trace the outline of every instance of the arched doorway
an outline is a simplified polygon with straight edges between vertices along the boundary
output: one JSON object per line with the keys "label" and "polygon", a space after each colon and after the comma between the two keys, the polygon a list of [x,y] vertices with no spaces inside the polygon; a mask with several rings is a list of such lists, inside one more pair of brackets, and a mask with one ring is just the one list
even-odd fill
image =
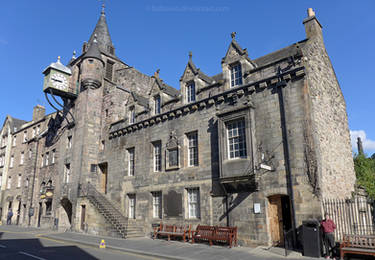
{"label": "arched doorway", "polygon": [[69,224],[71,224],[72,216],[72,204],[69,199],[65,198],[63,198],[60,203],[61,203],[61,204],[64,209],[69,221]]}
{"label": "arched doorway", "polygon": [[268,207],[267,211],[268,215],[269,231],[269,236],[273,246],[284,246],[284,231],[287,232],[291,229],[292,225],[291,224],[292,219],[291,218],[290,203],[289,196],[285,195],[278,194],[274,195],[268,197]]}

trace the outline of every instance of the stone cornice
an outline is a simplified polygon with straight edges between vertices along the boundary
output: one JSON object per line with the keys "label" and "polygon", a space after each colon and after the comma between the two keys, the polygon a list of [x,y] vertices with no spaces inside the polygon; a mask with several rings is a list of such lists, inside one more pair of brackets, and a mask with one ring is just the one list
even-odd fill
{"label": "stone cornice", "polygon": [[[168,120],[172,120],[181,116],[201,110],[212,106],[217,103],[221,103],[225,101],[225,98],[229,98],[233,95],[242,96],[246,94],[246,93],[251,94],[257,89],[261,91],[268,87],[275,87],[277,82],[278,82],[279,76],[287,81],[304,76],[305,74],[305,68],[302,66],[284,72],[280,75],[274,74],[271,76],[258,81],[248,83],[238,87],[233,88],[215,95],[171,110],[151,117],[136,123],[114,130],[109,133],[109,139],[123,135],[126,135],[138,131],[143,128],[152,127],[152,126]],[[120,120],[112,125],[113,126],[125,121]]]}

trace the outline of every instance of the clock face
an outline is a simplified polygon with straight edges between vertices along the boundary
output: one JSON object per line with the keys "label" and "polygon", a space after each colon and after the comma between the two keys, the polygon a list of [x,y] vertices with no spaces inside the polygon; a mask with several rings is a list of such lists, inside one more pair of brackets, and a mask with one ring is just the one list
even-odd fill
{"label": "clock face", "polygon": [[66,91],[68,86],[68,82],[65,76],[61,74],[57,73],[53,73],[55,74],[51,75],[51,83],[53,87],[53,88],[61,90]]}

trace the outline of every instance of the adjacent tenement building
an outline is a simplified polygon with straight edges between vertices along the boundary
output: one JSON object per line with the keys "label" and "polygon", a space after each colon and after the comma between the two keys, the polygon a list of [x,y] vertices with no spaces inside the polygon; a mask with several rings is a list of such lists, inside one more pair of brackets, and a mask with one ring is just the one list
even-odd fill
{"label": "adjacent tenement building", "polygon": [[[197,68],[190,53],[178,87],[174,88],[163,81],[158,71],[152,76],[143,74],[117,57],[109,32],[103,8],[98,22],[88,42],[83,44],[82,53],[78,58],[74,56],[66,67],[59,60],[45,69],[44,89],[52,106],[62,105],[55,113],[45,116],[43,107],[35,106],[32,121],[26,122],[7,116],[1,132],[0,167],[2,220],[5,221],[8,209],[12,207],[17,224],[76,230],[95,234],[118,235],[125,237],[136,235],[149,235],[153,224],[161,222],[185,224],[228,225],[238,227],[238,238],[241,244],[280,244],[283,240],[283,229],[288,231],[301,225],[303,220],[322,216],[322,199],[351,197],[355,181],[345,102],[333,68],[324,45],[321,25],[311,8],[303,22],[306,32],[306,39],[259,58],[253,58],[239,45],[234,32],[224,57],[215,61],[222,66],[219,74],[210,76]],[[59,104],[53,96],[61,96],[64,104]]]}

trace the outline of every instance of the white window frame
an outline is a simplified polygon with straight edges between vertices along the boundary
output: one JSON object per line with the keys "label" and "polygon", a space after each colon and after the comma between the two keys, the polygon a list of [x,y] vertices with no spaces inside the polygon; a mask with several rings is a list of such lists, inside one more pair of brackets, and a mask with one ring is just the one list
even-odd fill
{"label": "white window frame", "polygon": [[7,185],[7,189],[11,189],[11,185],[12,177],[10,176],[9,175]]}
{"label": "white window frame", "polygon": [[136,195],[134,194],[128,194],[128,199],[129,205],[128,210],[130,220],[131,219],[135,219],[136,217]]}
{"label": "white window frame", "polygon": [[242,67],[241,63],[238,62],[230,66],[231,85],[229,86],[234,87],[239,86],[243,84]]}
{"label": "white window frame", "polygon": [[188,83],[186,87],[186,99],[187,103],[195,102],[196,100],[196,89],[195,82],[193,81],[189,83]]}
{"label": "white window frame", "polygon": [[54,149],[53,148],[52,153],[51,164],[54,164],[55,162],[56,150]]}
{"label": "white window frame", "polygon": [[154,172],[160,172],[162,169],[162,149],[161,142],[159,141],[153,143],[153,149],[154,167]]}
{"label": "white window frame", "polygon": [[70,181],[71,175],[71,171],[70,164],[65,164],[65,170],[64,179],[64,183],[69,183]]}
{"label": "white window frame", "polygon": [[188,166],[191,167],[198,166],[199,164],[198,142],[198,132],[196,131],[192,132],[187,134],[188,152]]}
{"label": "white window frame", "polygon": [[36,135],[39,135],[40,131],[40,125],[38,125],[36,129]]}
{"label": "white window frame", "polygon": [[49,152],[47,152],[45,158],[45,166],[48,166],[49,164]]}
{"label": "white window frame", "polygon": [[17,136],[16,135],[13,137],[13,141],[12,146],[15,147],[16,145],[17,140]]}
{"label": "white window frame", "polygon": [[45,166],[44,165],[44,156],[42,153],[41,158],[41,167]]}
{"label": "white window frame", "polygon": [[14,155],[12,155],[10,159],[10,163],[9,167],[12,168],[13,168],[14,164]]}
{"label": "white window frame", "polygon": [[134,176],[135,172],[135,149],[134,147],[132,148],[127,149],[128,155],[128,176]]}
{"label": "white window frame", "polygon": [[36,127],[33,127],[32,132],[32,137],[33,139],[36,135]]}
{"label": "white window frame", "polygon": [[72,147],[72,135],[71,135],[67,137],[67,149],[71,149]]}
{"label": "white window frame", "polygon": [[27,131],[24,131],[23,140],[24,144],[27,140]]}
{"label": "white window frame", "polygon": [[188,208],[187,212],[189,220],[190,219],[196,219],[200,218],[200,195],[199,188],[188,188],[187,191],[187,202]]}
{"label": "white window frame", "polygon": [[153,214],[153,218],[160,219],[162,219],[162,192],[160,191],[156,191],[158,192],[152,192],[152,196]]}
{"label": "white window frame", "polygon": [[23,165],[24,163],[24,152],[21,152],[20,157],[20,165]]}
{"label": "white window frame", "polygon": [[247,157],[246,130],[245,120],[246,119],[243,118],[227,122],[226,125],[226,129],[227,137],[226,135],[227,143],[227,147],[228,159],[234,159],[245,158]]}
{"label": "white window frame", "polygon": [[22,175],[20,174],[18,175],[17,184],[17,188],[20,188],[22,184]]}

